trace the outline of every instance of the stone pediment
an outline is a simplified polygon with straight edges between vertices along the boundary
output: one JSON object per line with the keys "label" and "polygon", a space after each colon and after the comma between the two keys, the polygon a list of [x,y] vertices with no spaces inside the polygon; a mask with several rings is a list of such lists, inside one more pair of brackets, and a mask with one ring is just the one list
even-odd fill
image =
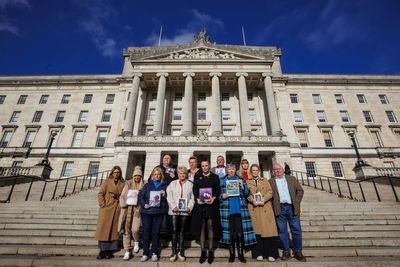
{"label": "stone pediment", "polygon": [[275,47],[260,47],[244,46],[224,45],[203,44],[199,45],[183,45],[171,46],[149,47],[130,47],[125,51],[125,55],[129,54],[131,62],[162,61],[240,61],[258,61],[273,60],[275,55],[280,55],[280,50]]}

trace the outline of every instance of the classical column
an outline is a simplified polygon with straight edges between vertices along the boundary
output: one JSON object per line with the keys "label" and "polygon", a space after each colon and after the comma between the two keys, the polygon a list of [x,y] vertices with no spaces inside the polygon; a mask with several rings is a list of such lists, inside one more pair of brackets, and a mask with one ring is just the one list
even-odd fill
{"label": "classical column", "polygon": [[159,77],[158,87],[156,105],[155,120],[154,124],[153,135],[162,135],[162,128],[164,116],[165,93],[166,89],[166,77],[168,77],[168,73],[156,73],[157,77]]}
{"label": "classical column", "polygon": [[221,109],[220,90],[219,81],[219,77],[221,77],[221,73],[217,72],[216,72],[208,74],[212,77],[212,99],[210,107],[211,107],[211,135],[214,136],[221,136],[222,134],[222,126]]}
{"label": "classical column", "polygon": [[142,75],[142,73],[134,73],[133,76],[132,86],[130,91],[129,92],[131,93],[130,98],[128,104],[126,116],[124,123],[124,129],[123,134],[126,135],[132,135],[135,118],[136,109],[138,100],[139,86],[140,82],[140,78]]}
{"label": "classical column", "polygon": [[267,106],[268,110],[270,124],[272,135],[280,135],[281,133],[278,117],[277,111],[274,94],[273,90],[272,81],[270,74],[271,73],[263,73],[262,76],[265,77],[264,80],[265,93],[267,102]]}
{"label": "classical column", "polygon": [[252,135],[250,125],[250,119],[248,111],[249,111],[248,105],[247,92],[245,76],[246,77],[249,75],[246,73],[235,73],[238,78],[239,103],[240,111],[240,117],[242,133],[243,136],[247,136]]}
{"label": "classical column", "polygon": [[183,123],[182,131],[181,135],[187,136],[189,135],[193,135],[193,81],[192,77],[196,76],[195,75],[194,73],[183,73],[184,78],[185,76],[185,87],[183,107],[182,111]]}

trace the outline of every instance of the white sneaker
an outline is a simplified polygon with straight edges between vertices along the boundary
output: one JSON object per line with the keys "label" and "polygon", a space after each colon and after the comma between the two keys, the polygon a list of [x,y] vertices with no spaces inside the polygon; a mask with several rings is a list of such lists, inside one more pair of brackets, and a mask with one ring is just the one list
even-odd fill
{"label": "white sneaker", "polygon": [[183,261],[182,262],[186,260],[186,257],[182,255],[179,253],[178,252],[178,257],[179,261]]}
{"label": "white sneaker", "polygon": [[126,251],[124,255],[123,260],[129,260],[131,255],[130,256],[130,252],[128,251]]}
{"label": "white sneaker", "polygon": [[139,242],[134,242],[134,246],[133,251],[134,253],[138,253],[139,251]]}
{"label": "white sneaker", "polygon": [[175,262],[177,258],[177,256],[175,253],[173,256],[172,254],[169,260],[171,261],[169,262]]}
{"label": "white sneaker", "polygon": [[151,261],[156,262],[154,261],[158,261],[158,256],[157,255],[153,253],[152,258],[151,256]]}
{"label": "white sneaker", "polygon": [[268,256],[268,261],[271,262],[275,262],[275,258],[274,258],[270,256],[269,258]]}
{"label": "white sneaker", "polygon": [[257,256],[256,260],[258,261],[262,261],[264,259],[263,256]]}
{"label": "white sneaker", "polygon": [[143,262],[147,261],[149,258],[148,256],[144,255],[142,256],[140,261]]}

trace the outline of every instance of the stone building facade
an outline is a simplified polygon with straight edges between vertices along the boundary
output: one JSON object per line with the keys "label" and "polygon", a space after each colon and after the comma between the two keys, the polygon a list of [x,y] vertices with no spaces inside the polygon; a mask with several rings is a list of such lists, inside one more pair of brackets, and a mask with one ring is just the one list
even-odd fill
{"label": "stone building facade", "polygon": [[400,163],[400,75],[340,75],[290,74],[282,73],[280,62],[281,52],[277,47],[261,47],[211,44],[201,32],[193,44],[187,45],[148,47],[129,47],[124,52],[124,67],[121,75],[0,76],[0,166],[32,166],[39,162],[45,153],[52,133],[57,133],[51,150],[50,161],[53,168],[52,178],[85,174],[93,171],[110,169],[114,165],[120,165],[129,177],[135,165],[142,165],[147,176],[165,153],[173,155],[174,164],[187,166],[189,156],[194,155],[211,160],[211,165],[215,164],[217,156],[222,155],[229,160],[236,162],[243,158],[260,165],[268,178],[273,161],[288,162],[292,169],[331,176],[354,178],[355,153],[347,133],[354,131],[361,155],[369,164],[379,167],[398,167]]}

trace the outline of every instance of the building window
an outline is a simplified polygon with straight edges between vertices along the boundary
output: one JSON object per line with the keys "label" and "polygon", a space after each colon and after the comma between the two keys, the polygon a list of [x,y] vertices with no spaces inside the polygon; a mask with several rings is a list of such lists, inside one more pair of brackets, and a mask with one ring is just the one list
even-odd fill
{"label": "building window", "polygon": [[324,141],[326,147],[333,147],[333,142],[332,138],[331,131],[322,131],[322,133]]}
{"label": "building window", "polygon": [[300,147],[308,147],[308,141],[307,134],[306,130],[299,130],[297,131],[300,145]]}
{"label": "building window", "polygon": [[316,173],[315,162],[305,162],[306,171],[307,175],[307,177],[316,177]]}
{"label": "building window", "polygon": [[341,94],[335,94],[335,99],[337,104],[341,104],[344,103],[343,95]]}
{"label": "building window", "polygon": [[83,138],[84,132],[82,131],[75,131],[74,133],[73,140],[71,146],[74,147],[80,147],[81,145],[81,143]]}
{"label": "building window", "polygon": [[39,104],[47,104],[49,97],[49,95],[41,95],[41,97],[39,101]]}
{"label": "building window", "polygon": [[395,136],[396,136],[399,141],[400,139],[400,130],[394,130],[393,132]]}
{"label": "building window", "polygon": [[6,98],[6,95],[0,95],[0,104],[3,104]]}
{"label": "building window", "polygon": [[324,111],[317,111],[317,116],[318,122],[326,122],[326,116]]}
{"label": "building window", "polygon": [[183,97],[183,93],[175,93],[175,101],[182,101]]}
{"label": "building window", "polygon": [[155,116],[155,110],[154,108],[150,108],[148,114],[148,121],[154,122]]}
{"label": "building window", "polygon": [[107,94],[106,98],[106,102],[104,103],[108,104],[112,104],[114,103],[115,95],[116,94]]}
{"label": "building window", "polygon": [[21,111],[14,111],[12,114],[12,115],[10,119],[10,123],[14,123],[18,121],[19,117],[20,117]]}
{"label": "building window", "polygon": [[99,131],[98,134],[96,142],[96,147],[101,148],[99,147],[104,147],[105,145],[105,144],[107,137],[107,131]]}
{"label": "building window", "polygon": [[363,114],[366,122],[369,123],[373,123],[374,121],[372,115],[373,114],[369,111],[363,111]]}
{"label": "building window", "polygon": [[79,118],[78,117],[78,122],[87,122],[88,112],[89,111],[80,111]]}
{"label": "building window", "polygon": [[33,122],[40,122],[41,118],[43,114],[43,111],[35,111],[32,121]]}
{"label": "building window", "polygon": [[207,113],[205,108],[198,108],[197,113],[197,120],[199,121],[203,121],[207,120]]}
{"label": "building window", "polygon": [[173,136],[180,136],[181,134],[181,129],[179,128],[173,128],[171,134]]}
{"label": "building window", "polygon": [[104,111],[103,112],[101,122],[110,122],[111,116],[111,112],[110,110],[106,110]]}
{"label": "building window", "polygon": [[180,121],[182,118],[182,109],[180,108],[174,108],[173,111],[173,120],[176,121]]}
{"label": "building window", "polygon": [[63,122],[65,115],[65,111],[58,111],[56,117],[55,122]]}
{"label": "building window", "polygon": [[153,132],[153,128],[146,128],[146,134],[145,132],[146,136],[150,136]]}
{"label": "building window", "polygon": [[22,167],[23,161],[13,161],[11,168],[12,167],[13,168],[17,168]]}
{"label": "building window", "polygon": [[360,104],[361,103],[366,103],[366,99],[364,94],[357,94],[357,98]]}
{"label": "building window", "polygon": [[230,97],[229,93],[222,93],[222,99],[220,100],[225,101],[229,101]]}
{"label": "building window", "polygon": [[157,92],[152,92],[151,95],[151,101],[155,101],[157,98]]}
{"label": "building window", "polygon": [[348,112],[346,111],[340,111],[340,115],[342,122],[350,122],[350,118]]}
{"label": "building window", "polygon": [[313,103],[316,104],[321,104],[322,102],[320,94],[314,94],[312,95],[313,101]]}
{"label": "building window", "polygon": [[56,147],[60,134],[60,131],[58,130],[51,130],[49,135],[47,143],[47,148],[50,144],[51,138],[53,133],[57,133],[56,134],[55,136],[51,147]]}
{"label": "building window", "polygon": [[389,102],[387,96],[385,94],[381,94],[380,96],[379,94],[379,98],[382,104],[388,104]]}
{"label": "building window", "polygon": [[223,108],[222,111],[222,119],[223,121],[227,121],[231,119],[231,109],[229,108]]}
{"label": "building window", "polygon": [[72,174],[73,162],[64,162],[64,165],[61,173],[61,177],[70,177]]}
{"label": "building window", "polygon": [[61,104],[68,104],[70,101],[71,95],[69,94],[64,94],[61,101]]}
{"label": "building window", "polygon": [[334,161],[332,162],[331,163],[333,172],[334,176],[334,177],[341,178],[343,177],[342,165],[340,161]]}
{"label": "building window", "polygon": [[200,92],[198,95],[198,101],[205,101],[206,99],[206,93],[204,92]]}
{"label": "building window", "polygon": [[251,93],[247,93],[247,100],[249,101],[253,101],[253,94]]}
{"label": "building window", "polygon": [[83,101],[84,104],[89,103],[91,103],[93,96],[93,94],[85,94]]}
{"label": "building window", "polygon": [[291,103],[298,103],[298,95],[296,94],[290,94],[290,99]]}
{"label": "building window", "polygon": [[4,131],[3,135],[0,142],[0,147],[7,147],[10,142],[11,138],[13,134],[13,131]]}
{"label": "building window", "polygon": [[370,132],[375,145],[375,147],[383,147],[383,144],[378,130],[371,130]]}
{"label": "building window", "polygon": [[35,138],[37,132],[35,131],[28,131],[25,138],[23,145],[23,147],[28,148],[26,147],[31,147]]}
{"label": "building window", "polygon": [[96,178],[97,176],[98,175],[100,162],[98,161],[91,161],[89,164],[88,170],[87,174],[88,172],[88,177],[92,178]]}
{"label": "building window", "polygon": [[383,167],[386,168],[395,168],[394,162],[392,161],[386,161],[384,162],[383,163]]}
{"label": "building window", "polygon": [[386,111],[387,119],[388,117],[389,122],[393,123],[397,123],[397,119],[393,111]]}
{"label": "building window", "polygon": [[249,108],[249,112],[248,110],[249,114],[250,122],[256,122],[257,120],[256,115],[255,108]]}
{"label": "building window", "polygon": [[295,110],[294,112],[293,110],[294,118],[295,122],[299,122],[297,123],[303,122],[302,113],[301,111]]}
{"label": "building window", "polygon": [[232,136],[233,134],[233,132],[231,128],[223,128],[223,135],[226,136]]}
{"label": "building window", "polygon": [[28,95],[20,95],[20,96],[18,100],[17,104],[25,104],[27,99]]}

